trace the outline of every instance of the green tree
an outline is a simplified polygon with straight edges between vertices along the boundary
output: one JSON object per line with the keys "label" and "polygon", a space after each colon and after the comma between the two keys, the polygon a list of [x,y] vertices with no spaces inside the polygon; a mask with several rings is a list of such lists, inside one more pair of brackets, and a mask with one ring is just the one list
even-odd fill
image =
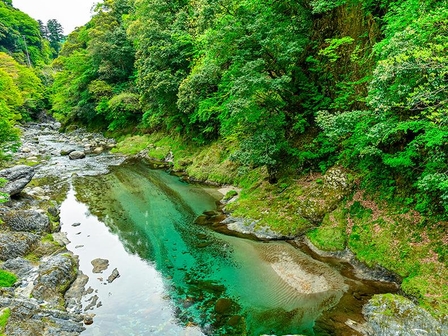
{"label": "green tree", "polygon": [[136,101],[128,97],[135,97],[134,72],[134,49],[132,43],[127,36],[125,19],[131,9],[127,0],[110,0],[97,5],[94,17],[86,26],[79,28],[67,37],[59,56],[53,64],[60,70],[55,77],[52,97],[53,111],[58,118],[65,123],[80,122],[96,127],[115,129],[127,123],[137,124],[142,116],[138,108],[139,104],[135,104],[128,108],[124,106],[126,102],[130,104]]}
{"label": "green tree", "polygon": [[[50,44],[51,49],[52,47],[53,53],[53,58],[56,58],[60,51],[63,40],[64,41],[65,37],[63,33],[63,28],[61,24],[55,19],[51,19],[47,21],[46,30],[47,31],[44,30],[45,37],[49,40]],[[42,28],[40,28],[41,32],[42,34]]]}
{"label": "green tree", "polygon": [[49,62],[49,54],[39,30],[39,26],[38,22],[19,10],[12,7],[4,2],[0,2],[0,51],[9,52],[18,61],[23,64],[27,64],[29,59],[32,66],[39,66]]}

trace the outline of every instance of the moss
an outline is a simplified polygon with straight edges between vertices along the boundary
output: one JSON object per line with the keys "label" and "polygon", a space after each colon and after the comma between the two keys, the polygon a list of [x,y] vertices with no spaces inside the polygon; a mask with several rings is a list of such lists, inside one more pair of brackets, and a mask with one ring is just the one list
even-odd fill
{"label": "moss", "polygon": [[227,192],[223,199],[227,201],[238,195],[238,191],[237,193],[235,190],[231,190]]}
{"label": "moss", "polygon": [[10,287],[14,285],[17,280],[17,276],[12,273],[2,270],[0,270],[0,287]]}
{"label": "moss", "polygon": [[307,236],[314,245],[318,248],[325,251],[340,251],[346,249],[346,226],[347,228],[346,211],[343,209],[338,209],[329,214],[325,215],[323,222],[320,226],[307,233]]}
{"label": "moss", "polygon": [[116,147],[110,151],[113,153],[119,153],[127,155],[134,155],[138,153],[147,148],[148,145],[150,144],[148,136],[142,136],[136,135],[138,136],[132,136],[124,138],[122,141],[118,142]]}
{"label": "moss", "polygon": [[4,335],[5,329],[8,322],[9,318],[11,314],[10,308],[5,308],[0,311],[0,335]]}
{"label": "moss", "polygon": [[47,234],[43,236],[41,240],[43,242],[55,242],[54,239],[53,235],[51,234]]}
{"label": "moss", "polygon": [[435,316],[448,315],[448,287],[445,282],[448,277],[448,269],[446,264],[437,253],[437,248],[441,246],[441,237],[446,236],[446,227],[421,216],[415,212],[402,213],[399,204],[385,203],[376,203],[371,199],[360,200],[347,207],[349,212],[349,219],[353,225],[347,244],[360,260],[371,266],[380,265],[400,275],[403,279],[402,288],[405,293],[417,299],[422,307],[424,307]]}
{"label": "moss", "polygon": [[25,256],[24,258],[28,260],[34,264],[37,264],[40,260],[40,256],[35,253],[34,252],[34,251],[30,253]]}

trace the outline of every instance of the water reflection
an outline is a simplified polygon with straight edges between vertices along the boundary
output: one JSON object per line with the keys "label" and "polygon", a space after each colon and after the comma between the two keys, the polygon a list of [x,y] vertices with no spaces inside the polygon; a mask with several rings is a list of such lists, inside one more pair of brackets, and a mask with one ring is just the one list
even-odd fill
{"label": "water reflection", "polygon": [[[85,333],[94,335],[115,334],[137,335],[154,334],[181,335],[202,333],[220,335],[244,335],[305,333],[312,336],[314,322],[321,312],[337,304],[346,287],[343,278],[331,268],[310,258],[288,244],[280,242],[262,243],[218,234],[205,227],[193,224],[194,219],[204,211],[215,208],[215,198],[212,191],[186,184],[163,172],[149,169],[140,162],[115,168],[110,174],[93,178],[76,179],[74,184],[79,202],[75,199],[73,189],[61,209],[62,221],[71,241],[70,247],[80,256],[81,270],[90,277],[89,286],[97,290],[102,306],[94,309],[95,322]],[[106,284],[105,280],[109,274],[100,275],[92,273],[91,260],[99,257],[110,260],[109,273],[116,267],[122,275],[113,284]],[[83,223],[78,228],[70,225],[75,222]]]}

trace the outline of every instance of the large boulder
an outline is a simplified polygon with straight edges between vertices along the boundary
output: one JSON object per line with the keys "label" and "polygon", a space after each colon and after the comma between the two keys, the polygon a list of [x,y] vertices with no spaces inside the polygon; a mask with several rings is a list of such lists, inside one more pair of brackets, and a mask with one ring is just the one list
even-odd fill
{"label": "large boulder", "polygon": [[69,154],[69,156],[70,160],[74,160],[81,159],[85,158],[86,155],[85,154],[83,151],[74,151]]}
{"label": "large boulder", "polygon": [[63,296],[71,284],[75,279],[77,275],[76,266],[77,268],[77,263],[71,255],[66,253],[48,257],[43,260],[39,267],[37,279],[35,281],[35,286],[32,292],[33,297],[39,300],[44,300],[54,307],[63,306],[64,302]]}
{"label": "large boulder", "polygon": [[379,336],[417,336],[426,335],[439,336],[448,335],[448,326],[444,325],[433,317],[425,310],[417,306],[411,300],[398,295],[386,294],[376,295],[363,307],[363,313],[366,319],[372,335]]}
{"label": "large boulder", "polygon": [[0,233],[0,260],[4,261],[15,258],[24,256],[30,252],[35,244],[39,240],[39,236],[35,234],[24,232],[8,232],[4,233]]}
{"label": "large boulder", "polygon": [[31,180],[35,173],[34,168],[29,166],[23,165],[19,165],[14,167],[6,169],[0,171],[0,178],[3,178],[7,180],[7,182],[0,190],[2,192],[7,193],[12,196],[20,193]]}
{"label": "large boulder", "polygon": [[324,176],[310,180],[312,181],[302,181],[303,188],[302,192],[296,199],[298,205],[297,209],[300,216],[314,224],[319,224],[327,213],[330,213],[335,210],[340,202],[351,192],[354,182],[348,173],[342,168],[335,166],[328,170]]}
{"label": "large boulder", "polygon": [[37,233],[49,232],[51,231],[51,227],[49,219],[47,216],[41,213],[34,210],[13,210],[6,212],[2,215],[2,219],[5,225],[14,231],[39,232]]}

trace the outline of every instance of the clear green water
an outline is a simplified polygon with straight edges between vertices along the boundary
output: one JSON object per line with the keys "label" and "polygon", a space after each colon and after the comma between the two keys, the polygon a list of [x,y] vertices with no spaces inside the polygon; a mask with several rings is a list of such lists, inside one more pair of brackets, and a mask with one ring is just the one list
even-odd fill
{"label": "clear green water", "polygon": [[[113,169],[109,175],[77,179],[61,209],[61,220],[71,242],[69,246],[80,258],[80,269],[91,278],[88,283],[103,305],[89,311],[96,314],[93,325],[87,327],[85,335],[226,335],[297,334],[314,335],[314,322],[323,311],[334,306],[346,290],[343,277],[328,266],[311,258],[284,242],[264,243],[222,235],[193,222],[204,211],[214,209],[217,197],[216,191],[184,183],[177,178],[160,171],[150,169],[138,162]],[[93,274],[90,261],[98,257],[108,259],[111,266],[102,274]],[[110,284],[105,281],[114,267],[118,269],[120,277]],[[82,225],[73,227],[78,221]]]}

